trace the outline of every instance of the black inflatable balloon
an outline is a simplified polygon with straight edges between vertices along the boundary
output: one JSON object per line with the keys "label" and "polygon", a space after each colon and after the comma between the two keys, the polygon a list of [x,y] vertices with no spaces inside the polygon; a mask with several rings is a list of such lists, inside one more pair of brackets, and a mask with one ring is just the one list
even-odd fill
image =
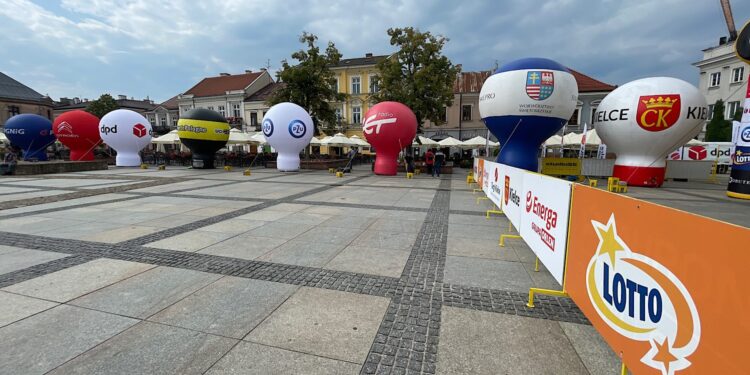
{"label": "black inflatable balloon", "polygon": [[740,32],[737,39],[735,43],[736,53],[739,58],[750,64],[750,22],[748,22],[743,28]]}
{"label": "black inflatable balloon", "polygon": [[191,110],[182,115],[178,122],[178,134],[180,141],[192,151],[193,156],[192,167],[196,168],[209,169],[214,168],[214,156],[217,151],[226,145],[229,137],[230,128],[225,118],[217,112],[211,110],[198,108]]}

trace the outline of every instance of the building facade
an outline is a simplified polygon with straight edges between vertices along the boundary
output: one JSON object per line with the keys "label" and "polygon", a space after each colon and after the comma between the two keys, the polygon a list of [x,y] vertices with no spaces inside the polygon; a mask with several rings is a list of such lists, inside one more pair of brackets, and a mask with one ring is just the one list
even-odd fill
{"label": "building facade", "polygon": [[149,121],[154,129],[159,129],[158,133],[162,134],[177,128],[177,122],[179,118],[178,96],[175,96],[155,106],[152,110],[145,112],[145,116]]}
{"label": "building facade", "polygon": [[362,136],[362,124],[364,115],[372,105],[371,95],[379,91],[376,76],[378,74],[377,63],[388,58],[388,54],[375,56],[371,53],[367,53],[364,57],[345,59],[341,59],[337,65],[329,67],[336,77],[336,88],[338,92],[348,95],[345,101],[331,103],[337,113],[339,120],[335,130],[345,133],[349,136],[354,135]]}
{"label": "building facade", "polygon": [[52,120],[54,118],[53,109],[53,102],[49,97],[44,96],[1,72],[0,73],[0,127],[4,127],[7,120],[16,115],[24,113],[36,114]]}
{"label": "building facade", "polygon": [[177,96],[179,116],[194,108],[204,108],[218,112],[227,119],[232,127],[246,129],[249,119],[245,119],[245,99],[274,81],[267,70],[263,69],[258,72],[246,71],[242,74],[234,75],[223,73],[216,77],[209,77],[205,78],[184,93]]}
{"label": "building facade", "polygon": [[244,105],[246,124],[244,131],[260,131],[264,116],[270,107],[270,106],[265,103],[274,92],[286,84],[279,82],[272,82],[262,88],[253,94],[244,99]]}
{"label": "building facade", "polygon": [[[692,64],[699,69],[699,89],[706,99],[708,104],[708,120],[712,119],[715,103],[721,99],[725,104],[724,119],[731,119],[737,111],[742,109],[742,103],[745,97],[745,92],[750,66],[735,55],[734,41],[727,42],[726,37],[722,37],[718,46],[711,47],[703,50],[703,58],[699,61]],[[705,137],[705,125],[699,137],[702,141]]]}
{"label": "building facade", "polygon": [[[125,95],[118,95],[115,101],[117,103],[118,109],[128,109],[143,115],[146,117],[148,112],[153,110],[156,106],[153,101],[147,98],[142,100],[138,100],[133,98],[129,98]],[[91,102],[89,99],[85,99],[73,98],[71,99],[63,97],[56,104],[53,110],[53,119],[66,112],[74,110],[85,110]]]}

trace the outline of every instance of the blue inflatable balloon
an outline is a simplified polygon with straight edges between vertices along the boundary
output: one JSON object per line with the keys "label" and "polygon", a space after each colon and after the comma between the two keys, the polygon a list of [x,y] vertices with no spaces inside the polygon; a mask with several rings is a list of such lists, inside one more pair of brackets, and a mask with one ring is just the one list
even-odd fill
{"label": "blue inflatable balloon", "polygon": [[487,127],[500,142],[501,149],[496,161],[501,163],[528,170],[538,171],[537,151],[542,143],[561,129],[573,114],[577,104],[578,90],[575,78],[565,67],[554,61],[542,58],[525,58],[510,62],[502,66],[486,80],[481,89],[479,105],[480,114]]}
{"label": "blue inflatable balloon", "polygon": [[23,160],[38,160],[43,161],[47,160],[46,148],[55,141],[55,137],[52,131],[52,122],[47,118],[34,114],[20,114],[10,118],[5,125],[4,132],[11,144],[20,148],[23,152]]}

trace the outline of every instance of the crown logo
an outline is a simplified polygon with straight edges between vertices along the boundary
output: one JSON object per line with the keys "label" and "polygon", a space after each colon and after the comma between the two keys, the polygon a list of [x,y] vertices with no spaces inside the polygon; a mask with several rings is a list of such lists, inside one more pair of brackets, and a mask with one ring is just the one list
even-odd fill
{"label": "crown logo", "polygon": [[647,109],[658,108],[672,108],[675,103],[680,99],[678,98],[673,99],[669,97],[665,98],[660,96],[656,99],[652,97],[648,100],[641,100],[641,102],[645,104]]}

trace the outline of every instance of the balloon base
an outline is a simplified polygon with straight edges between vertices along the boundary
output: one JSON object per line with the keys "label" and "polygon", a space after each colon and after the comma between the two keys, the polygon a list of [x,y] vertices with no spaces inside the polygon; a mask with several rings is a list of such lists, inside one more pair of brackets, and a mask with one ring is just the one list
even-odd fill
{"label": "balloon base", "polygon": [[283,172],[295,172],[300,170],[300,165],[301,161],[300,160],[299,155],[286,155],[278,154],[276,162],[277,170]]}
{"label": "balloon base", "polygon": [[374,165],[374,173],[377,175],[392,176],[397,174],[398,165],[395,158],[388,158],[383,156],[377,155]]}
{"label": "balloon base", "polygon": [[215,168],[213,159],[193,159],[192,162],[192,168],[195,169],[213,169]]}
{"label": "balloon base", "polygon": [[116,167],[141,167],[142,161],[138,154],[128,154],[118,153],[116,157]]}
{"label": "balloon base", "polygon": [[659,187],[663,184],[666,170],[666,167],[646,167],[632,166],[614,165],[613,176],[618,178],[622,181],[626,182],[629,186],[654,187]]}

